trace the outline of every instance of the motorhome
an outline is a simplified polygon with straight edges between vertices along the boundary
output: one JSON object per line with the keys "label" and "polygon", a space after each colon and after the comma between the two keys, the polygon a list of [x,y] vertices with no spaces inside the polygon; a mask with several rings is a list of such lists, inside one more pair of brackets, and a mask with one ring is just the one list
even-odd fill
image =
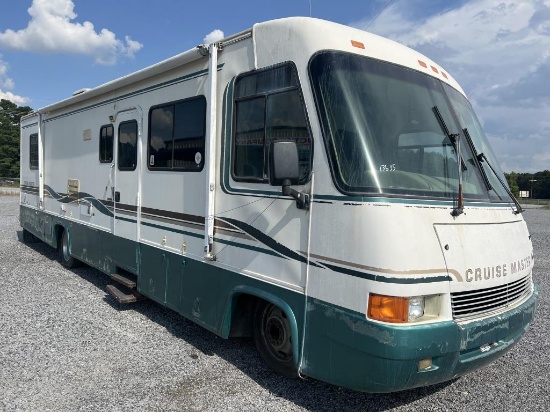
{"label": "motorhome", "polygon": [[533,252],[528,229],[481,126],[462,88],[447,70],[429,58],[396,42],[350,27],[311,18],[287,18],[263,23],[208,45],[202,45],[147,68],[91,89],[83,89],[62,101],[35,111],[21,120],[21,172],[20,221],[25,242],[42,241],[58,249],[61,263],[69,269],[81,261],[112,277],[108,290],[122,304],[146,297],[172,309],[223,338],[252,336],[262,357],[271,368],[286,376],[308,376],[358,391],[389,392],[433,384],[455,378],[495,360],[516,344],[532,321],[538,292],[532,280]]}

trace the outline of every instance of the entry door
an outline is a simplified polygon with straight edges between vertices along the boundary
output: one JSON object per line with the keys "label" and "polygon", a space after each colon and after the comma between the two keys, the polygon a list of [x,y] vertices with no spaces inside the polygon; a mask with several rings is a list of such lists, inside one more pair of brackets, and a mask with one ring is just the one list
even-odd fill
{"label": "entry door", "polygon": [[114,188],[113,198],[114,206],[114,231],[116,242],[115,258],[117,265],[132,271],[137,271],[137,245],[140,215],[139,177],[140,172],[142,121],[140,113],[136,108],[118,113],[115,124],[115,147]]}

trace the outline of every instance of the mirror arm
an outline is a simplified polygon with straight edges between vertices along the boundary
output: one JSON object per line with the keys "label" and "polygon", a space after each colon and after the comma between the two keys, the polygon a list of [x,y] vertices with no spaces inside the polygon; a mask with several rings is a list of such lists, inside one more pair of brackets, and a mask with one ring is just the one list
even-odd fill
{"label": "mirror arm", "polygon": [[307,193],[302,191],[298,191],[292,188],[290,184],[290,180],[283,180],[282,189],[282,194],[286,196],[290,196],[296,200],[296,205],[298,209],[304,209],[309,210],[310,200],[310,195]]}

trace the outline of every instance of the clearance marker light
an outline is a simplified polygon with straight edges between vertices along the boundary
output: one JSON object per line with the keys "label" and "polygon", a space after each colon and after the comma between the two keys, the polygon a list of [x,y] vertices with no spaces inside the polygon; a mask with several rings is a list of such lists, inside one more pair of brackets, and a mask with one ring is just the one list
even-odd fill
{"label": "clearance marker light", "polygon": [[356,47],[361,49],[365,49],[365,45],[361,42],[353,40],[351,40],[351,43],[353,47]]}
{"label": "clearance marker light", "polygon": [[[440,73],[444,78],[448,80],[449,79],[446,73],[434,66],[431,65],[429,66],[433,72],[438,74]],[[428,68],[428,64],[421,60],[417,60],[420,66],[427,69]]]}

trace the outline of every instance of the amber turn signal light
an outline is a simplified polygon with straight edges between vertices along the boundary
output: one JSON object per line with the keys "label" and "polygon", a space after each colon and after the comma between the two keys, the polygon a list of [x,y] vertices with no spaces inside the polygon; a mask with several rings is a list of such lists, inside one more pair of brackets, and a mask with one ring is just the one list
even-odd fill
{"label": "amber turn signal light", "polygon": [[405,297],[399,297],[380,295],[371,293],[369,295],[369,299],[367,316],[371,319],[385,322],[396,323],[404,323],[408,321],[409,309],[409,298]]}

